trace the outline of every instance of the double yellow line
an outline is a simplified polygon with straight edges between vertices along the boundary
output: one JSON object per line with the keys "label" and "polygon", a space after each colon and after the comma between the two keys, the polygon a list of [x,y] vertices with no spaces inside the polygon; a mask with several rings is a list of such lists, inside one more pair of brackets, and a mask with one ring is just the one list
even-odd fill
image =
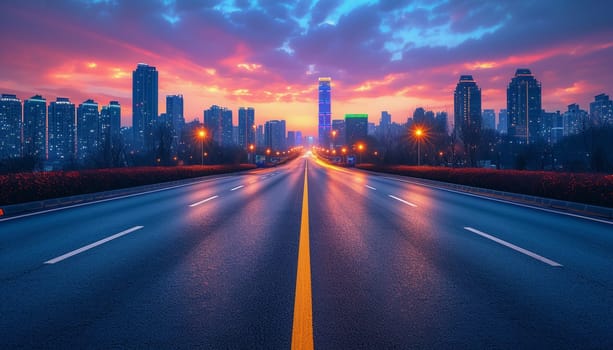
{"label": "double yellow line", "polygon": [[308,191],[307,171],[309,163],[305,161],[304,184],[304,188],[302,208],[301,225],[299,240],[298,262],[297,269],[296,285],[292,334],[291,349],[313,349],[313,328],[312,305],[311,275],[309,233]]}

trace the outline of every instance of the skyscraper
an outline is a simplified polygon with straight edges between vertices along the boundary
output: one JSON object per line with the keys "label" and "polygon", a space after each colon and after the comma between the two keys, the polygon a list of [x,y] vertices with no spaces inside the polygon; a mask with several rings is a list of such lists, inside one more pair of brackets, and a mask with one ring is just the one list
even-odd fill
{"label": "skyscraper", "polygon": [[22,102],[15,95],[9,94],[2,94],[0,98],[0,160],[12,157],[21,157],[21,140]]}
{"label": "skyscraper", "polygon": [[441,111],[436,113],[435,120],[435,124],[434,131],[443,134],[447,134],[448,132],[448,115],[446,111]]}
{"label": "skyscraper", "polygon": [[482,115],[482,129],[485,130],[489,129],[494,130],[496,129],[496,117],[495,110],[493,109],[484,109]]}
{"label": "skyscraper", "polygon": [[48,105],[48,159],[54,161],[67,161],[74,158],[76,149],[75,136],[75,105],[67,98],[59,97]]}
{"label": "skyscraper", "polygon": [[121,107],[119,101],[111,101],[107,107],[108,112],[110,117],[110,126],[111,130],[110,133],[112,142],[115,142],[115,140],[119,140],[121,135]]}
{"label": "skyscraper", "polygon": [[180,94],[176,95],[166,95],[166,112],[167,116],[171,119],[174,125],[179,123],[182,119],[184,123],[184,104],[183,95]]}
{"label": "skyscraper", "polygon": [[250,107],[240,107],[238,114],[238,142],[239,146],[245,149],[248,149],[249,145],[254,144],[255,146],[255,130],[254,126],[255,114],[254,108]]}
{"label": "skyscraper", "polygon": [[482,121],[481,98],[481,91],[471,75],[463,75],[461,76],[454,92],[454,131],[463,141],[468,155],[471,166],[476,166],[477,147],[480,140],[480,133]]}
{"label": "skyscraper", "polygon": [[360,141],[364,141],[368,134],[368,114],[345,114],[345,123],[346,143],[350,148]]}
{"label": "skyscraper", "polygon": [[318,124],[318,137],[320,146],[328,147],[330,145],[331,119],[331,77],[321,77],[319,80],[319,101]]}
{"label": "skyscraper", "polygon": [[232,116],[232,111],[224,107],[220,107],[216,105],[212,105],[209,109],[204,111],[204,125],[207,130],[209,130],[210,136],[214,143],[220,146],[224,146],[225,147],[233,145],[232,135],[233,131]]}
{"label": "skyscraper", "polygon": [[158,116],[158,73],[155,67],[143,63],[139,63],[133,73],[133,86],[132,95],[134,146],[135,150],[150,151],[154,149],[154,124]]}
{"label": "skyscraper", "polygon": [[295,131],[287,131],[286,148],[291,148],[295,146],[296,144],[296,135]]}
{"label": "skyscraper", "polygon": [[508,114],[506,109],[500,109],[499,114],[498,132],[502,134],[507,134],[508,130]]}
{"label": "skyscraper", "polygon": [[563,130],[562,128],[559,128],[560,122],[563,118],[559,111],[553,112],[548,112],[544,110],[541,113],[541,130],[539,130],[539,137],[545,142],[550,145],[552,145],[558,141],[561,135],[559,132]]}
{"label": "skyscraper", "polygon": [[530,143],[535,141],[541,129],[541,84],[535,78],[529,69],[517,69],[515,76],[511,81],[507,89],[508,136],[513,137],[521,143]]}
{"label": "skyscraper", "polygon": [[181,142],[181,137],[185,123],[184,114],[184,104],[183,95],[177,94],[179,95],[166,95],[166,115],[168,124],[172,127],[172,138],[173,136],[171,147],[173,155],[177,153],[178,147]]}
{"label": "skyscraper", "polygon": [[99,148],[103,154],[106,160],[110,160],[110,153],[112,149],[118,147],[121,139],[121,107],[118,101],[110,101],[109,106],[103,106],[100,112],[100,117],[98,129]]}
{"label": "skyscraper", "polygon": [[264,133],[265,141],[265,146],[272,151],[283,151],[286,149],[285,144],[286,123],[285,120],[272,120],[265,123]]}
{"label": "skyscraper", "polygon": [[37,157],[41,160],[47,159],[47,112],[46,99],[39,95],[36,95],[24,101],[23,116],[23,149],[24,155]]}
{"label": "skyscraper", "polygon": [[613,126],[613,101],[609,99],[609,96],[603,93],[596,96],[594,102],[590,102],[590,114],[594,124],[600,126]]}
{"label": "skyscraper", "polygon": [[264,125],[258,125],[256,129],[256,147],[265,147],[266,145],[264,133]]}
{"label": "skyscraper", "polygon": [[82,160],[93,156],[97,153],[100,140],[99,129],[99,120],[100,118],[97,103],[91,99],[88,99],[78,106],[77,111],[77,157]]}
{"label": "skyscraper", "polygon": [[586,111],[580,109],[580,106],[577,104],[572,104],[567,106],[568,110],[563,114],[563,118],[562,125],[563,130],[562,135],[565,136],[577,134],[583,131],[587,128],[588,119],[588,115]]}
{"label": "skyscraper", "polygon": [[458,83],[454,92],[454,131],[466,142],[465,138],[470,139],[467,141],[472,142],[471,137],[478,136],[482,121],[481,108],[481,91],[471,75],[462,75]]}
{"label": "skyscraper", "polygon": [[381,113],[381,117],[379,125],[380,128],[384,129],[388,129],[391,125],[391,114],[386,111],[382,111]]}

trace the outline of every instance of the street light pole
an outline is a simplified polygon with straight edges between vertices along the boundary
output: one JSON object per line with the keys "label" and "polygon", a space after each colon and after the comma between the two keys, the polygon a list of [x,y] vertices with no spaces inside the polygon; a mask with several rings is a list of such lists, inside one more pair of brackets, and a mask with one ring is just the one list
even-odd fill
{"label": "street light pole", "polygon": [[417,141],[418,145],[418,166],[420,166],[420,153],[421,155],[420,148],[420,140],[419,137]]}
{"label": "street light pole", "polygon": [[420,153],[421,155],[420,148],[420,144],[421,138],[423,134],[423,130],[420,128],[419,128],[415,130],[415,135],[417,139],[418,153],[418,166],[420,166]]}
{"label": "street light pole", "polygon": [[331,148],[335,148],[335,140],[337,133],[336,129],[335,131],[334,129],[331,134],[332,136],[332,141]]}
{"label": "street light pole", "polygon": [[201,165],[204,165],[204,141],[206,134],[204,130],[200,130],[198,134],[201,139]]}

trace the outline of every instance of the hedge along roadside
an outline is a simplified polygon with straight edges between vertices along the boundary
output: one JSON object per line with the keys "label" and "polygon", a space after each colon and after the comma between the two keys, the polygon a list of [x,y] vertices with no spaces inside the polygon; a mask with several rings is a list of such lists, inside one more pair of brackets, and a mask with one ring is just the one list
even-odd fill
{"label": "hedge along roadside", "polygon": [[31,173],[23,173],[4,175],[0,175],[0,207],[9,205],[92,193],[167,182],[246,170],[255,169],[253,164],[241,164],[239,165],[216,165],[169,167],[148,167],[105,169],[74,171],[62,171]]}
{"label": "hedge along roadside", "polygon": [[426,179],[467,186],[547,198],[613,208],[613,175],[578,173],[562,173],[539,171],[500,170],[476,168],[453,168],[397,165],[393,166],[381,166],[370,164],[358,165],[361,169]]}

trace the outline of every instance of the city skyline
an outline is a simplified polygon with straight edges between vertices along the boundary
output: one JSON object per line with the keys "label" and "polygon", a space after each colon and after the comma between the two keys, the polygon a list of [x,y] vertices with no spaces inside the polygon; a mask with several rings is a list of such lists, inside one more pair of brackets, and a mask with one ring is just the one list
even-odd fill
{"label": "city skyline", "polygon": [[[145,62],[159,70],[159,96],[181,94],[185,96],[185,119],[202,118],[202,111],[215,103],[236,110],[242,106],[253,106],[257,111],[256,125],[272,119],[287,119],[289,129],[303,130],[307,135],[317,135],[317,76],[333,77],[334,103],[331,119],[340,119],[347,113],[365,113],[374,116],[388,110],[395,122],[403,123],[416,107],[452,112],[454,87],[459,75],[472,75],[482,90],[483,109],[506,109],[506,87],[517,68],[528,68],[543,85],[542,96],[543,108],[549,111],[562,110],[574,103],[587,110],[595,95],[612,93],[613,72],[606,68],[613,54],[612,28],[607,17],[608,2],[587,4],[552,2],[472,5],[442,2],[434,5],[363,1],[339,3],[321,2],[300,2],[301,6],[225,1],[207,8],[197,8],[180,1],[166,1],[160,4],[107,1],[60,1],[51,3],[26,1],[5,6],[0,23],[12,33],[3,43],[13,49],[0,52],[1,90],[23,100],[40,93],[48,102],[65,95],[78,102],[90,99],[101,101],[117,100],[122,106],[122,125],[132,125],[131,73],[136,63]],[[164,98],[158,98],[158,110],[164,110]]]}

